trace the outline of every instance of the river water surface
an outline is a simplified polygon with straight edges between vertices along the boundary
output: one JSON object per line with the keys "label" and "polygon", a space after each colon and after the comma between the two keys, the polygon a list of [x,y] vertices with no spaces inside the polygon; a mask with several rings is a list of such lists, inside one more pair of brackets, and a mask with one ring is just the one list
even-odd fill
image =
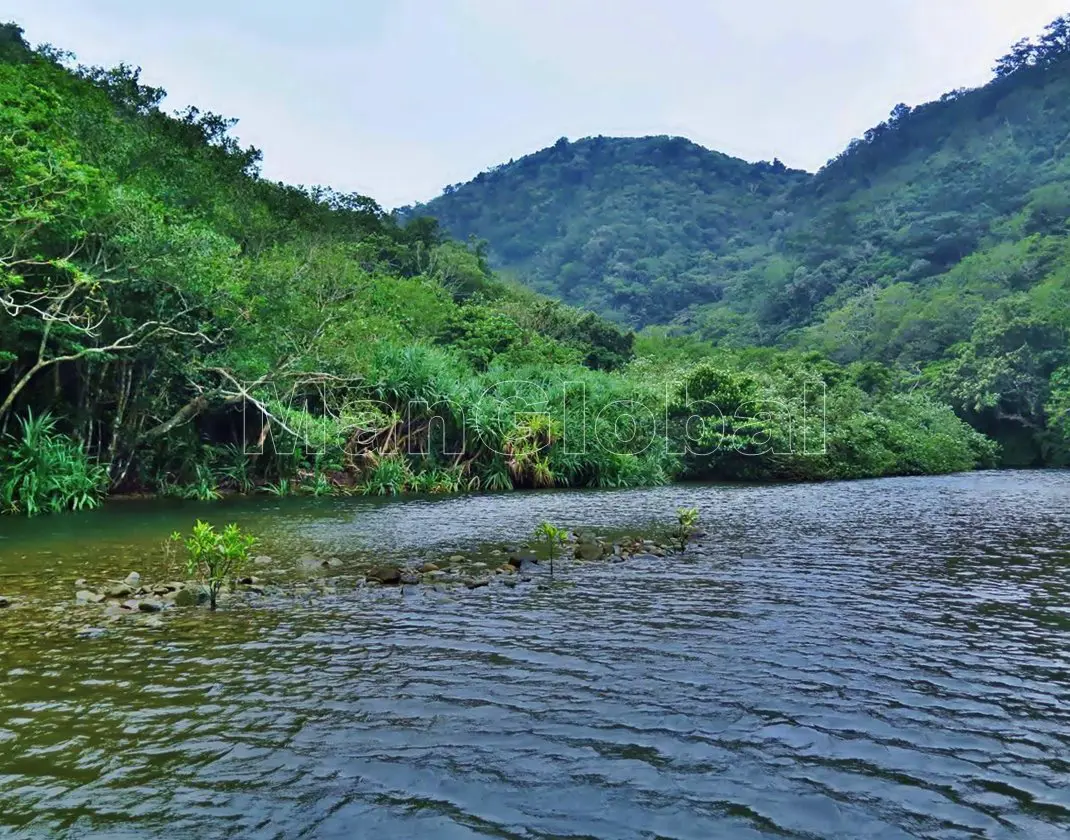
{"label": "river water surface", "polygon": [[[537,493],[378,502],[363,499],[224,502],[214,506],[117,503],[93,514],[0,522],[0,591],[15,603],[0,613],[0,834],[31,837],[716,838],[1067,837],[1070,830],[1070,473],[993,472],[949,477],[795,486],[682,486],[642,491]],[[74,579],[164,574],[163,537],[199,516],[253,528],[273,556],[367,552],[425,559],[520,541],[541,520],[610,531],[666,521],[679,504],[698,505],[709,534],[700,547],[672,559],[565,567],[555,587],[531,584],[452,591],[348,588],[343,567],[336,587],[230,602],[219,612],[170,610],[154,622],[101,623],[101,607],[74,607]]]}

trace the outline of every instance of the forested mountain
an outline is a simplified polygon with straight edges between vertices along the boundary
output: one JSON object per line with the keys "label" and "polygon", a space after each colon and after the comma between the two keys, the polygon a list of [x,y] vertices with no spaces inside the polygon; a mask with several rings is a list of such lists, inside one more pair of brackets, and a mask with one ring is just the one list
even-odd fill
{"label": "forested mountain", "polygon": [[[594,314],[566,306],[492,274],[480,245],[452,242],[427,217],[400,222],[367,197],[269,182],[259,173],[260,153],[233,138],[234,121],[193,107],[167,113],[162,90],[143,85],[137,69],[84,67],[53,47],[30,48],[17,25],[0,26],[0,333],[0,512],[39,513],[94,505],[106,491],[148,491],[210,500],[223,492],[398,493],[573,485],[630,486],[690,478],[811,479],[952,471],[994,462],[999,448],[964,424],[946,405],[877,364],[840,365],[815,354],[789,350],[716,350],[700,341],[636,336]],[[800,175],[711,157],[759,227],[761,201],[776,201]],[[702,216],[702,226],[733,242],[724,207]],[[693,146],[668,144],[686,159]]]}
{"label": "forested mountain", "polygon": [[537,290],[634,325],[669,321],[685,306],[718,301],[723,294],[721,258],[764,247],[784,222],[790,189],[809,180],[806,173],[785,168],[780,162],[752,164],[708,150],[679,137],[616,138],[596,137],[569,143],[564,137],[553,146],[481,174],[467,184],[447,187],[441,198],[401,213],[434,215],[454,235],[464,240],[472,235],[490,242],[492,264],[511,269]]}
{"label": "forested mountain", "polygon": [[1033,463],[1055,459],[1049,426],[1066,422],[1070,312],[1070,17],[1055,20],[1038,39],[1019,42],[997,63],[993,80],[983,88],[950,92],[939,100],[913,108],[903,105],[814,175],[730,159],[675,138],[561,140],[554,147],[489,171],[420,207],[456,235],[486,239],[492,263],[544,292],[580,303],[633,326],[668,324],[670,332],[695,334],[725,347],[764,345],[817,349],[842,362],[873,360],[892,364],[951,402],[978,427],[1006,441],[1011,461]]}

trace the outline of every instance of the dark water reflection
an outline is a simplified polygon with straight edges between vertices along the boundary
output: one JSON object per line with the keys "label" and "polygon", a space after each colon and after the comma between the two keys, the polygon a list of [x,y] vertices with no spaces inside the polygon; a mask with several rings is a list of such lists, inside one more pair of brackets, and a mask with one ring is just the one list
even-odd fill
{"label": "dark water reflection", "polygon": [[[424,556],[522,536],[539,520],[611,528],[665,519],[680,503],[697,504],[712,535],[704,547],[679,561],[572,568],[568,588],[481,589],[452,596],[428,590],[355,593],[172,616],[162,625],[85,638],[35,625],[29,608],[0,611],[0,829],[19,836],[486,837],[799,837],[1064,838],[1070,828],[1070,473],[989,473],[967,476],[792,487],[677,487],[643,492],[552,493],[374,504],[362,501],[232,504],[225,515],[262,530],[274,550],[374,548]],[[153,506],[38,523],[0,522],[0,591],[14,586],[30,597],[44,567],[70,592],[70,578],[140,551],[147,559],[161,536],[204,510]]]}

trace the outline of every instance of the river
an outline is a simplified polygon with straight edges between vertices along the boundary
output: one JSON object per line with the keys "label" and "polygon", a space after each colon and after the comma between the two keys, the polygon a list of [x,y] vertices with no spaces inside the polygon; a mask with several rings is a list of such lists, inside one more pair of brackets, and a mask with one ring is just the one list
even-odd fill
{"label": "river", "polygon": [[[0,613],[0,834],[29,837],[620,838],[1065,838],[1070,827],[1070,472],[989,472],[966,475],[793,486],[677,486],[643,491],[553,492],[404,500],[237,500],[215,504],[113,503],[96,513],[0,522],[0,592],[15,601]],[[173,610],[149,621],[100,624],[98,607],[74,607],[74,579],[163,574],[165,536],[200,517],[240,523],[262,535],[262,550],[279,557],[301,553],[433,558],[517,543],[541,520],[611,532],[667,521],[679,504],[699,506],[708,537],[679,558],[562,567],[556,586],[526,585],[441,592],[429,587],[355,589],[342,568],[329,589],[294,585],[285,595],[230,601],[221,611]]]}

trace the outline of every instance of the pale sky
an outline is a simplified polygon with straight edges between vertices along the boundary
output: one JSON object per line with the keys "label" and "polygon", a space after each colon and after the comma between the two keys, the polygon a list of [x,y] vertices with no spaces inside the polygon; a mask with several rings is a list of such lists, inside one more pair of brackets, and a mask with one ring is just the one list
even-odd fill
{"label": "pale sky", "polygon": [[952,89],[987,82],[993,62],[1017,39],[1038,33],[1048,21],[1070,10],[1067,0],[305,0],[299,4],[266,0],[0,0],[0,19],[22,24],[28,40],[72,50],[84,64],[140,64],[145,82],[167,88],[169,110],[191,105],[241,119],[235,135],[265,151],[264,176],[293,183],[324,184],[369,195],[388,208],[436,196],[446,184],[468,180],[481,170],[549,145],[561,136],[673,134],[748,160],[779,158],[790,166],[815,170],[900,103],[919,104]]}

